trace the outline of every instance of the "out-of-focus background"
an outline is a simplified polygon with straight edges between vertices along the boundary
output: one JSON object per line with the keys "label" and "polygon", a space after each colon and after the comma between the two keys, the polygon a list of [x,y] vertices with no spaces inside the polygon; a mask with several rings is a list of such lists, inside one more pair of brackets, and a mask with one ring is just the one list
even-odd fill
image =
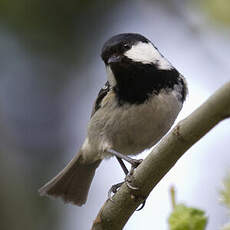
{"label": "out-of-focus background", "polygon": [[[99,209],[105,200],[110,186],[122,180],[124,176],[116,161],[112,159],[103,162],[98,170],[90,191],[87,204],[82,207],[67,205],[60,201],[38,196],[37,189],[64,167],[80,147],[84,139],[92,105],[99,89],[106,80],[105,69],[100,57],[100,51],[103,44],[110,36],[123,32],[138,32],[149,38],[169,60],[187,79],[190,93],[183,110],[180,115],[179,120],[189,114],[203,102],[218,88],[230,79],[230,2],[226,0],[140,0],[113,1],[91,0],[48,1],[44,0],[0,0],[0,182],[0,230],[23,230],[27,229],[40,230],[46,229],[53,230],[85,230],[89,229]],[[230,120],[221,123],[183,156],[176,165],[155,188],[148,199],[144,210],[135,213],[126,225],[124,230],[143,229],[168,230],[167,219],[171,210],[169,195],[169,187],[173,184],[177,189],[177,199],[191,206],[196,206],[206,211],[209,217],[208,230],[218,230],[227,220],[227,211],[218,201],[222,181],[230,166],[230,145],[229,138]]]}

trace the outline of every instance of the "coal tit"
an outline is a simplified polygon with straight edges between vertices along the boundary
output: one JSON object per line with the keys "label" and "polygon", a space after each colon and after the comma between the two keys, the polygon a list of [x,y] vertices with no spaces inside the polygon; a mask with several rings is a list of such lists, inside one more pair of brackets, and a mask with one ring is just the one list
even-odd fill
{"label": "coal tit", "polygon": [[49,195],[63,198],[64,201],[73,203],[80,206],[86,202],[88,191],[96,170],[102,159],[113,155],[112,151],[126,155],[135,155],[151,147],[159,141],[168,131],[173,124],[177,116],[181,109],[187,94],[187,86],[184,77],[169,63],[152,43],[142,35],[134,33],[123,33],[112,37],[103,46],[101,56],[105,64],[107,75],[107,81],[104,87],[100,91],[94,105],[91,117],[88,125],[87,136],[79,152],[61,172],[39,190],[41,195]]}

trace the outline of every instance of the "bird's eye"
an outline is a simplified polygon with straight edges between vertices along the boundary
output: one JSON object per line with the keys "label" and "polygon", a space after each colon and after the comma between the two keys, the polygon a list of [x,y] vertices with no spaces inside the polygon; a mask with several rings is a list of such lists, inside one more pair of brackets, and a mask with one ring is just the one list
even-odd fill
{"label": "bird's eye", "polygon": [[124,49],[127,50],[131,48],[129,44],[125,43],[126,44],[123,44]]}

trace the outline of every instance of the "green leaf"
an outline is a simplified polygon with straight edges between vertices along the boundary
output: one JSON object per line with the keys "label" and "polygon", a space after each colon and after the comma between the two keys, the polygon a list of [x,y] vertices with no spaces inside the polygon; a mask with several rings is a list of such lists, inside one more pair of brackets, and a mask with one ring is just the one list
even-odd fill
{"label": "green leaf", "polygon": [[220,191],[220,195],[221,197],[220,198],[222,203],[226,205],[228,209],[229,208],[230,210],[230,174],[227,176],[226,176],[223,182],[223,186],[224,185],[222,190]]}
{"label": "green leaf", "polygon": [[170,230],[204,230],[206,226],[207,222],[207,218],[205,215],[204,211],[195,208],[187,207],[181,203],[180,205],[176,205],[175,209],[173,211],[168,219],[170,227]]}

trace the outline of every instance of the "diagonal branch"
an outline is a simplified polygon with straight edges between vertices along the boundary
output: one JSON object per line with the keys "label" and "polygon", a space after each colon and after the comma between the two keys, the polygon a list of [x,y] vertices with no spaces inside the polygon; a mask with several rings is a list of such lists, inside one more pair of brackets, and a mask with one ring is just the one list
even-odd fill
{"label": "diagonal branch", "polygon": [[137,208],[145,199],[151,191],[163,177],[174,165],[181,156],[195,143],[199,140],[211,129],[221,121],[230,116],[230,81],[218,90],[203,104],[185,119],[178,123],[172,131],[166,136],[160,142],[151,152],[146,158],[136,169],[134,173],[132,182],[133,186],[140,188],[139,190],[132,190],[124,183],[118,191],[113,197],[113,201],[107,200],[104,204],[93,223],[92,230],[118,230],[122,229],[130,217]]}

